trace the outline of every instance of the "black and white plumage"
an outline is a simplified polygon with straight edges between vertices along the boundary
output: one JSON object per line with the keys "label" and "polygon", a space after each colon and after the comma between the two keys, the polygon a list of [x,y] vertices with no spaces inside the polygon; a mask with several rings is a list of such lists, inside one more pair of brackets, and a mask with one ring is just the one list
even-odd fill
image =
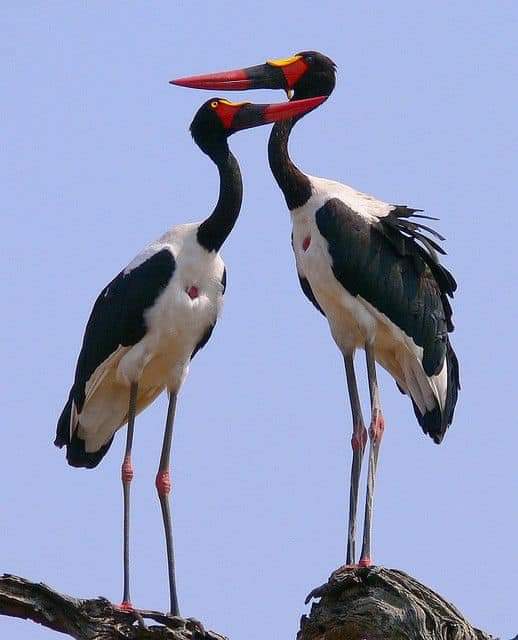
{"label": "black and white plumage", "polygon": [[[59,420],[55,445],[67,447],[67,461],[73,466],[93,468],[98,464],[107,451],[116,431],[128,421],[128,389],[131,381],[139,380],[136,413],[140,413],[165,389],[178,391],[188,371],[191,358],[207,341],[221,312],[226,278],[225,267],[219,252],[206,249],[197,239],[199,224],[177,225],[146,248],[101,292],[94,305],[86,330],[69,399]],[[237,192],[235,207],[239,208],[240,196]]]}
{"label": "black and white plumage", "polygon": [[71,391],[58,423],[55,444],[59,447],[66,446],[68,464],[78,467],[94,468],[107,452],[116,431],[127,422],[128,426],[122,473],[124,504],[124,590],[122,607],[132,609],[129,588],[129,524],[130,484],[133,477],[131,458],[135,417],[166,388],[170,395],[162,451],[156,481],[166,536],[171,614],[179,615],[174,572],[174,558],[168,496],[170,491],[169,462],[177,395],[188,371],[191,359],[209,340],[221,311],[226,284],[226,269],[219,252],[236,221],[241,207],[243,190],[239,164],[228,148],[227,138],[237,131],[299,115],[321,104],[324,97],[273,105],[254,105],[250,103],[234,103],[214,97],[199,109],[191,125],[192,138],[217,166],[220,177],[220,189],[218,201],[213,211],[203,222],[177,225],[143,250],[101,293],[96,301],[87,325]]}
{"label": "black and white plumage", "polygon": [[[371,564],[370,535],[376,467],[384,425],[374,362],[379,363],[391,374],[400,390],[410,397],[421,429],[439,444],[452,421],[459,388],[459,366],[448,335],[453,330],[452,311],[449,300],[457,287],[454,278],[438,260],[438,253],[444,253],[437,241],[444,239],[421,220],[426,217],[417,209],[392,205],[340,183],[304,174],[292,161],[288,152],[288,139],[298,117],[274,126],[268,143],[268,158],[273,175],[284,195],[293,222],[292,243],[298,276],[303,292],[314,306],[327,318],[332,335],[344,358],[353,419],[353,455],[347,553],[347,563],[355,562],[355,526],[359,478],[367,434],[364,426],[353,363],[355,350],[365,349],[371,404],[369,467],[363,545],[360,564]],[[290,57],[269,61],[265,64],[232,71],[181,78],[174,84],[201,89],[282,89],[296,100],[316,95],[331,95],[336,83],[336,65],[326,56],[314,51],[305,51]]]}
{"label": "black and white plumage", "polygon": [[342,351],[350,352],[368,343],[372,344],[376,361],[391,373],[401,390],[411,397],[418,420],[424,431],[439,444],[452,420],[458,390],[458,364],[447,334],[453,329],[449,299],[457,288],[453,276],[437,261],[436,250],[442,251],[435,241],[421,234],[428,230],[411,217],[418,215],[415,210],[387,204],[336,182],[308,176],[312,192],[310,199],[302,206],[292,210],[293,244],[298,274],[304,293],[327,317],[333,337]]}

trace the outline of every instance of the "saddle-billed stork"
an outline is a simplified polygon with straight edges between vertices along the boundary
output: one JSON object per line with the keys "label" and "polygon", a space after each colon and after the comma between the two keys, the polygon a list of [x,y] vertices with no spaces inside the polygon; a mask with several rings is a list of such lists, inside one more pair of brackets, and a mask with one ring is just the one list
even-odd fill
{"label": "saddle-billed stork", "polygon": [[326,98],[319,98],[275,104],[234,103],[220,98],[211,98],[197,111],[190,128],[195,143],[217,166],[220,178],[219,198],[213,212],[202,222],[176,225],[142,251],[102,291],[96,301],[87,324],[70,394],[58,422],[55,443],[59,448],[65,446],[68,463],[73,466],[91,468],[97,466],[110,447],[115,431],[128,422],[127,437],[122,471],[124,510],[124,583],[122,608],[132,609],[129,580],[129,541],[130,485],[133,475],[131,456],[135,417],[165,389],[170,394],[162,449],[156,481],[165,530],[170,594],[170,612],[179,615],[175,578],[171,520],[168,497],[170,490],[169,461],[177,396],[193,356],[208,342],[221,311],[226,284],[226,269],[219,251],[236,222],[242,202],[242,181],[238,162],[228,147],[227,138],[237,131],[300,115],[318,106]]}
{"label": "saddle-billed stork", "polygon": [[[293,126],[303,116],[297,116],[274,126],[269,139],[268,154],[271,170],[286,199],[293,225],[292,242],[298,276],[304,294],[328,320],[332,336],[343,355],[353,420],[351,485],[347,551],[347,564],[355,564],[355,528],[359,479],[367,435],[362,416],[353,362],[356,349],[365,349],[371,406],[370,441],[364,529],[360,565],[372,565],[371,542],[372,513],[377,463],[384,426],[375,366],[376,361],[391,374],[401,392],[410,396],[417,419],[422,428],[436,443],[440,443],[452,421],[459,388],[459,367],[447,333],[453,331],[452,310],[448,299],[456,289],[456,282],[448,270],[440,264],[437,253],[445,253],[433,238],[444,240],[437,232],[421,223],[421,210],[387,203],[340,183],[304,174],[292,161],[288,152],[288,141]],[[329,57],[314,51],[305,51],[290,57],[239,70],[177,79],[172,84],[193,88],[236,90],[259,89],[282,89],[294,100],[320,95],[330,96],[335,86],[336,66]]]}

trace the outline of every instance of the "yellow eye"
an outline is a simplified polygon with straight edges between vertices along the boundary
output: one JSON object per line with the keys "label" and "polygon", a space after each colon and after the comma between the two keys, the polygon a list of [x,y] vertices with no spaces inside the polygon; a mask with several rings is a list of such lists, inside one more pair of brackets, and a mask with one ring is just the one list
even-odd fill
{"label": "yellow eye", "polygon": [[213,101],[210,106],[214,109],[217,108],[218,104],[218,101]]}

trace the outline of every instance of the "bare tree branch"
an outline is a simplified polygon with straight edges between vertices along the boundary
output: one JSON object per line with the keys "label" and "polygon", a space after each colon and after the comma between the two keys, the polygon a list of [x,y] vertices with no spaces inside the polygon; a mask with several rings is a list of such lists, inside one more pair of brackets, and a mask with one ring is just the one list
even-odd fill
{"label": "bare tree branch", "polygon": [[[352,569],[340,568],[332,574],[327,583],[313,590],[305,602],[318,597],[318,602],[313,603],[310,614],[302,617],[297,640],[497,640],[491,636],[473,627],[452,604],[402,571],[373,567]],[[43,584],[34,583],[16,576],[4,575],[0,580],[0,614],[31,620],[79,640],[227,640],[223,636],[205,630],[197,620],[180,618],[154,611],[139,610],[139,616],[121,610],[103,598],[82,600],[58,593]],[[143,620],[151,620],[157,624],[146,626]]]}
{"label": "bare tree branch", "polygon": [[[140,622],[134,614],[123,611],[113,606],[108,600],[101,598],[82,600],[58,593],[42,583],[34,583],[16,576],[5,574],[0,579],[0,615],[4,615],[31,620],[52,629],[68,635],[77,640],[226,640],[223,636],[203,630],[202,624],[193,619],[184,619],[153,611],[139,611],[141,618]],[[145,626],[141,623],[143,618],[153,620],[160,625]]]}
{"label": "bare tree branch", "polygon": [[403,572],[379,567],[348,569],[343,567],[333,573],[327,583],[313,590],[309,595],[306,602],[314,598],[320,598],[319,602],[313,604],[309,615],[302,617],[296,640],[495,640],[489,635],[473,627],[454,606],[427,587]]}

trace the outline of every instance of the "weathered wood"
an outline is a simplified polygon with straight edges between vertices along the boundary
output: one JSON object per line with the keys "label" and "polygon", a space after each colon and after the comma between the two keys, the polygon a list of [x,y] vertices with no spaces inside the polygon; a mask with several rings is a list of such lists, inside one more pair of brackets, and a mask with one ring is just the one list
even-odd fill
{"label": "weathered wood", "polygon": [[[352,569],[341,568],[334,572],[326,583],[311,592],[306,601],[319,598],[312,606],[310,614],[302,618],[297,640],[497,640],[472,626],[456,608],[430,589],[401,571],[373,567]],[[6,574],[0,578],[0,614],[31,620],[79,640],[227,640],[223,636],[205,630],[197,620],[180,618],[154,611],[140,610],[140,623],[135,615],[121,610],[103,598],[82,600],[58,593],[42,583],[34,583],[22,578]],[[143,620],[151,620],[157,624],[143,626]],[[268,633],[264,637],[268,640],[274,636]]]}
{"label": "weathered wood", "polygon": [[453,605],[427,587],[403,572],[379,567],[349,569],[344,567],[333,572],[327,583],[315,589],[309,594],[306,603],[313,598],[320,598],[312,606],[310,614],[302,617],[297,640],[494,640],[491,636],[473,627]]}
{"label": "weathered wood", "polygon": [[[205,630],[199,622],[193,619],[184,619],[153,611],[138,610],[141,616],[140,623],[135,615],[121,610],[103,598],[82,600],[58,593],[42,583],[34,583],[16,576],[5,574],[0,579],[0,615],[4,615],[31,620],[52,629],[68,635],[77,640],[226,640],[223,636]],[[150,619],[160,624],[144,626],[143,619]]]}

